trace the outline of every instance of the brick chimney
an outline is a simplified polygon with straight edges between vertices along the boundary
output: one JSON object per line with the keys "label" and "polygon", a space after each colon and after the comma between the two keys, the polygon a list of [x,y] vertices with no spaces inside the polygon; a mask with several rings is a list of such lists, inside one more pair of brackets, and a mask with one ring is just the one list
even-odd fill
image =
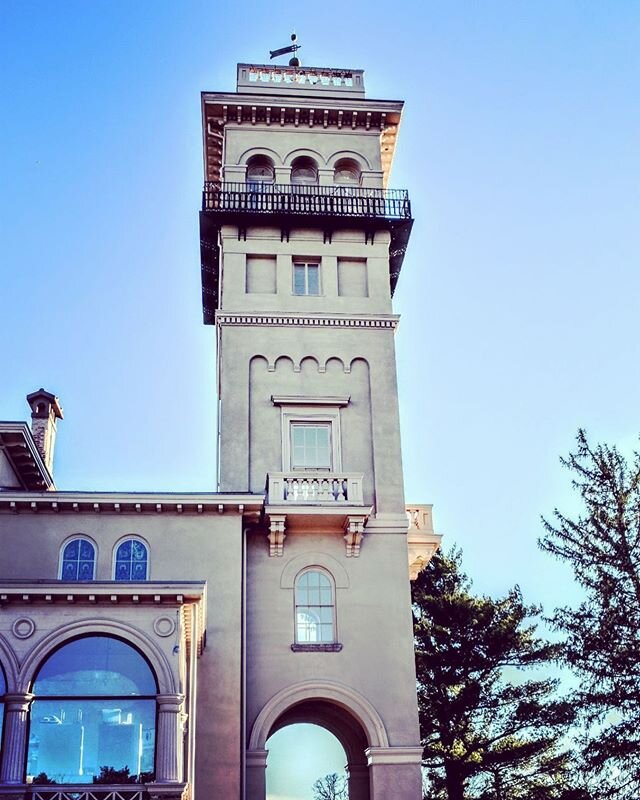
{"label": "brick chimney", "polygon": [[31,428],[34,440],[50,474],[53,474],[53,461],[57,423],[57,419],[63,419],[63,411],[56,396],[40,388],[39,390],[28,395],[26,399],[31,408]]}

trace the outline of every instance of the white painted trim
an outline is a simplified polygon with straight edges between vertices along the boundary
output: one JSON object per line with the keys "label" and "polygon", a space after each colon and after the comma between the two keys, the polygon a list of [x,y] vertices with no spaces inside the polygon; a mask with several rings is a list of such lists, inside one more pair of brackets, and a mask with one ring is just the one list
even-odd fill
{"label": "white painted trim", "polygon": [[273,314],[249,314],[231,313],[216,311],[216,324],[220,325],[259,326],[282,327],[295,326],[316,327],[365,328],[385,330],[397,328],[399,317],[395,315],[346,315],[342,316],[328,315],[299,315],[290,313],[277,315]]}
{"label": "white painted trim", "polygon": [[423,749],[421,746],[409,747],[398,746],[394,747],[381,747],[371,746],[365,749],[368,766],[375,765],[392,765],[415,764],[421,764]]}
{"label": "white painted trim", "polygon": [[266,741],[274,725],[280,716],[293,706],[306,700],[324,700],[342,709],[353,717],[362,727],[370,747],[389,749],[388,736],[382,719],[372,704],[362,695],[350,687],[336,682],[311,680],[292,685],[275,694],[264,706],[253,723],[248,751],[264,750]]}
{"label": "white painted trim", "polygon": [[293,589],[295,585],[295,580],[297,576],[303,569],[308,568],[310,569],[316,566],[322,567],[330,573],[334,580],[336,589],[345,589],[350,587],[349,578],[346,570],[339,561],[329,554],[317,551],[299,554],[289,560],[282,570],[280,582],[280,587],[284,589]]}
{"label": "white painted trim", "polygon": [[279,395],[272,395],[271,401],[275,405],[296,405],[335,406],[346,406],[350,401],[350,396],[325,396],[311,395],[307,396]]}

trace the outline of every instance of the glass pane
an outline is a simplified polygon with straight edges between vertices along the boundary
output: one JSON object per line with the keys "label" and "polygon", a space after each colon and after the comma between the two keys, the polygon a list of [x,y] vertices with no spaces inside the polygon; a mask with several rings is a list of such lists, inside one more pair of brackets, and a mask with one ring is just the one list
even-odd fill
{"label": "glass pane", "polygon": [[319,572],[315,574],[319,575],[318,576],[318,582],[321,587],[326,588],[331,586],[330,582],[328,578],[325,574]]}
{"label": "glass pane", "polygon": [[135,561],[132,566],[132,580],[137,581],[141,581],[146,580],[146,571],[147,573],[146,561],[141,562]]}
{"label": "glass pane", "polygon": [[307,265],[308,291],[308,295],[319,295],[319,270],[318,265]]}
{"label": "glass pane", "polygon": [[296,605],[305,605],[309,604],[308,591],[307,587],[301,587],[296,588]]}
{"label": "glass pane", "polygon": [[78,579],[78,565],[76,561],[64,561],[63,563],[61,577],[62,580],[74,581]]}
{"label": "glass pane", "polygon": [[303,295],[306,293],[305,278],[305,265],[300,265],[296,264],[294,267],[294,294],[299,295]]}
{"label": "glass pane", "polygon": [[[30,777],[44,772],[48,778],[60,783],[91,783],[102,774],[101,783],[126,783],[129,776],[143,775],[148,781],[154,770],[155,726],[155,700],[82,700],[65,699],[61,700],[36,700],[32,706],[27,771]],[[118,774],[104,774],[104,768],[122,772]]]}
{"label": "glass pane", "polygon": [[75,640],[56,651],[42,666],[34,683],[33,692],[37,695],[75,696],[84,695],[92,696],[135,695],[154,695],[157,691],[154,677],[148,664],[138,652],[126,643],[110,637],[98,636]]}
{"label": "glass pane", "polygon": [[65,548],[64,553],[64,559],[67,560],[67,559],[72,560],[78,558],[80,541],[78,540],[74,540],[68,544]]}
{"label": "glass pane", "polygon": [[333,608],[329,606],[330,607],[323,607],[319,609],[320,619],[322,623],[327,623],[331,624],[333,621]]}
{"label": "glass pane", "polygon": [[319,637],[321,642],[334,642],[333,627],[331,624],[323,624],[319,626]]}
{"label": "glass pane", "polygon": [[83,561],[79,562],[78,569],[78,580],[83,581],[89,581],[93,579],[93,575],[94,561]]}
{"label": "glass pane", "polygon": [[116,556],[117,560],[129,560],[131,557],[131,549],[132,541],[128,540],[121,544],[118,548]]}
{"label": "glass pane", "polygon": [[116,566],[115,575],[115,581],[127,581],[131,580],[131,564],[128,562],[117,562]]}
{"label": "glass pane", "polygon": [[145,546],[141,543],[137,541],[131,541],[132,549],[132,558],[135,560],[146,560],[146,550]]}
{"label": "glass pane", "polygon": [[81,560],[94,561],[94,549],[93,545],[89,542],[85,540],[81,540],[79,544],[80,544],[80,550],[79,557]]}
{"label": "glass pane", "polygon": [[320,591],[320,597],[322,605],[332,605],[332,597],[331,588],[326,588],[322,587]]}

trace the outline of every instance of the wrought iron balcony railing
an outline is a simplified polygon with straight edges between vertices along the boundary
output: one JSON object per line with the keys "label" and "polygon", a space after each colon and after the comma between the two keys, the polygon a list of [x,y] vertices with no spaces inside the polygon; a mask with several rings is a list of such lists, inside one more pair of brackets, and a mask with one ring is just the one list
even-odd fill
{"label": "wrought iron balcony railing", "polygon": [[206,182],[203,191],[203,211],[283,214],[288,215],[309,215],[349,217],[388,220],[411,220],[411,208],[407,190],[391,190],[333,185],[329,186],[226,182]]}

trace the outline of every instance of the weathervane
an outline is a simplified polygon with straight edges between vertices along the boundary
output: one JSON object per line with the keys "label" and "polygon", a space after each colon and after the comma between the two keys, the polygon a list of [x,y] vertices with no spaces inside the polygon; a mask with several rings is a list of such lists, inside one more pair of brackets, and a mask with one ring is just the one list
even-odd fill
{"label": "weathervane", "polygon": [[[292,33],[291,38],[292,44],[286,47],[270,51],[270,59],[289,53],[295,53],[302,45],[296,44],[297,37],[296,33]],[[300,60],[294,55],[289,61],[289,66],[296,67],[300,67]]]}

